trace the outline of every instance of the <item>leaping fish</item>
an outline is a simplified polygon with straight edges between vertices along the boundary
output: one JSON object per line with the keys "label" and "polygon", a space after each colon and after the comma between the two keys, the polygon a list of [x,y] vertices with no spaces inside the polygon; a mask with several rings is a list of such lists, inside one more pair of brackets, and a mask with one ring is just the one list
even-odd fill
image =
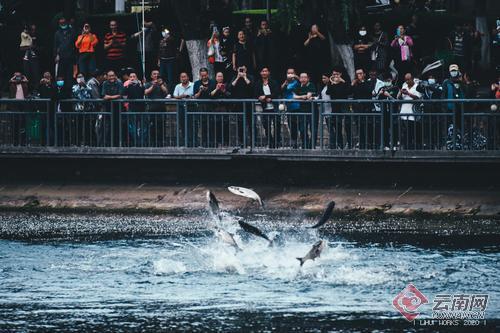
{"label": "leaping fish", "polygon": [[309,227],[312,228],[317,228],[325,224],[330,218],[332,214],[333,210],[335,206],[335,202],[333,201],[331,201],[328,205],[323,214],[318,222],[318,223],[313,226]]}
{"label": "leaping fish", "polygon": [[221,228],[216,228],[215,231],[218,237],[225,243],[229,245],[234,247],[237,251],[242,251],[241,249],[236,242],[234,238],[234,235]]}
{"label": "leaping fish", "polygon": [[316,242],[311,249],[304,257],[300,258],[295,258],[300,261],[300,266],[304,266],[302,265],[308,260],[314,260],[319,257],[326,245],[326,241],[321,240],[317,242]]}
{"label": "leaping fish", "polygon": [[212,215],[216,217],[220,220],[220,211],[219,202],[214,194],[209,190],[207,190],[206,195],[209,207],[209,210]]}
{"label": "leaping fish", "polygon": [[264,204],[260,197],[256,192],[252,190],[247,188],[234,186],[227,187],[230,192],[236,195],[242,196],[256,201],[261,205],[259,206],[264,207]]}
{"label": "leaping fish", "polygon": [[241,220],[238,221],[238,222],[241,228],[247,232],[255,235],[262,238],[266,239],[271,247],[273,245],[273,241],[265,234],[259,229],[258,228],[247,223]]}

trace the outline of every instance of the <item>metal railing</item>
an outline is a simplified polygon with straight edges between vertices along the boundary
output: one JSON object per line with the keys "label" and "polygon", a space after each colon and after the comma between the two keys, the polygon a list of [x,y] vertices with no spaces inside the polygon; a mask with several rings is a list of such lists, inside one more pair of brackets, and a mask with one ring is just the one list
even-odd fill
{"label": "metal railing", "polygon": [[27,100],[0,100],[0,146],[116,147],[162,148],[171,147],[200,148],[248,148],[258,150],[276,149],[325,150],[423,150],[432,151],[455,150],[500,150],[500,113],[497,109],[498,101],[485,99],[471,100],[351,100],[320,101],[275,100],[264,105],[253,99],[236,100],[232,99],[216,100],[176,99],[152,100],[65,100],[57,102],[40,99]]}

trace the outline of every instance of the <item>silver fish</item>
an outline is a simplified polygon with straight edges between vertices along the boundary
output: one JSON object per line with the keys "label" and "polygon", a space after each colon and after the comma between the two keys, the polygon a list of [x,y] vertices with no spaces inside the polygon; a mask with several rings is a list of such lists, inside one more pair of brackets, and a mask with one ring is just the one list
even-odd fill
{"label": "silver fish", "polygon": [[227,188],[230,192],[236,195],[242,196],[256,201],[261,205],[259,206],[264,207],[264,203],[256,192],[250,189],[242,187],[231,186]]}
{"label": "silver fish", "polygon": [[220,211],[219,202],[214,194],[209,190],[207,190],[206,195],[209,207],[209,210],[212,215],[220,220]]}
{"label": "silver fish", "polygon": [[241,249],[236,242],[234,238],[234,235],[221,228],[216,228],[215,230],[216,234],[219,238],[221,240],[225,243],[231,246],[233,246],[236,250],[241,251],[243,251]]}
{"label": "silver fish", "polygon": [[312,228],[317,228],[325,224],[330,218],[332,214],[333,210],[335,206],[335,202],[333,201],[331,201],[328,205],[318,223],[313,226],[309,227]]}
{"label": "silver fish", "polygon": [[300,266],[304,266],[302,265],[308,260],[314,260],[319,257],[326,245],[326,241],[321,240],[317,242],[316,242],[311,249],[304,257],[300,258],[295,258],[300,261]]}

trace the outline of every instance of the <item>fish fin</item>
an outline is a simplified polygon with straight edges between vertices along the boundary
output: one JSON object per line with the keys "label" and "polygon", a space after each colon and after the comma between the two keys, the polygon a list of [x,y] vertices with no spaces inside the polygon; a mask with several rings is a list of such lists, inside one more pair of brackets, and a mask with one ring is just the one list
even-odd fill
{"label": "fish fin", "polygon": [[301,268],[302,267],[305,261],[304,258],[300,258],[298,257],[295,259],[299,260],[300,264]]}

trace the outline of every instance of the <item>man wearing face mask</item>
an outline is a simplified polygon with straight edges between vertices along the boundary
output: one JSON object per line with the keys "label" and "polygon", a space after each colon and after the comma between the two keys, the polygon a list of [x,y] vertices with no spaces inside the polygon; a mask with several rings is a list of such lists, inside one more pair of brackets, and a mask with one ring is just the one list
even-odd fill
{"label": "man wearing face mask", "polygon": [[[297,75],[294,68],[288,68],[287,71],[286,80],[282,83],[281,87],[282,95],[283,93],[283,98],[289,100],[293,100],[293,93],[296,88],[300,85]],[[286,111],[292,112],[298,110],[300,106],[298,102],[286,103]]]}
{"label": "man wearing face mask", "polygon": [[[438,138],[443,138],[446,132],[446,128],[439,125],[445,125],[443,121],[439,121],[439,117],[432,116],[423,118],[423,128],[424,132],[423,141],[424,147],[429,146],[433,149],[438,148]],[[442,86],[437,82],[435,77],[431,72],[425,81],[420,81],[417,89],[422,95],[425,100],[437,100],[442,98],[443,90]],[[431,104],[424,104],[424,113],[439,113],[441,110],[441,106],[433,103]]]}
{"label": "man wearing face mask", "polygon": [[[448,127],[448,136],[447,149],[462,149],[462,137],[461,133],[463,133],[462,128],[462,105],[459,103],[449,102],[445,104],[447,112],[455,114],[455,122]],[[449,71],[450,77],[443,82],[443,98],[448,100],[459,99],[463,99],[465,96],[465,88],[459,68],[458,64],[453,64],[449,66]]]}
{"label": "man wearing face mask", "polygon": [[367,34],[366,26],[361,26],[353,44],[355,68],[358,69],[362,69],[366,72],[370,66],[370,53],[371,43],[370,39]]}
{"label": "man wearing face mask", "polygon": [[76,35],[72,27],[67,22],[65,18],[61,18],[59,21],[59,27],[54,36],[54,58],[58,69],[56,75],[61,75],[64,79],[65,82],[69,84],[73,79],[73,67],[76,62],[76,58],[75,45]]}
{"label": "man wearing face mask", "polygon": [[[84,75],[83,73],[78,73],[76,80],[76,84],[72,88],[72,99],[85,100],[92,98],[92,90],[87,86]],[[74,110],[79,112],[84,111],[91,111],[91,107],[90,103],[74,103]]]}

